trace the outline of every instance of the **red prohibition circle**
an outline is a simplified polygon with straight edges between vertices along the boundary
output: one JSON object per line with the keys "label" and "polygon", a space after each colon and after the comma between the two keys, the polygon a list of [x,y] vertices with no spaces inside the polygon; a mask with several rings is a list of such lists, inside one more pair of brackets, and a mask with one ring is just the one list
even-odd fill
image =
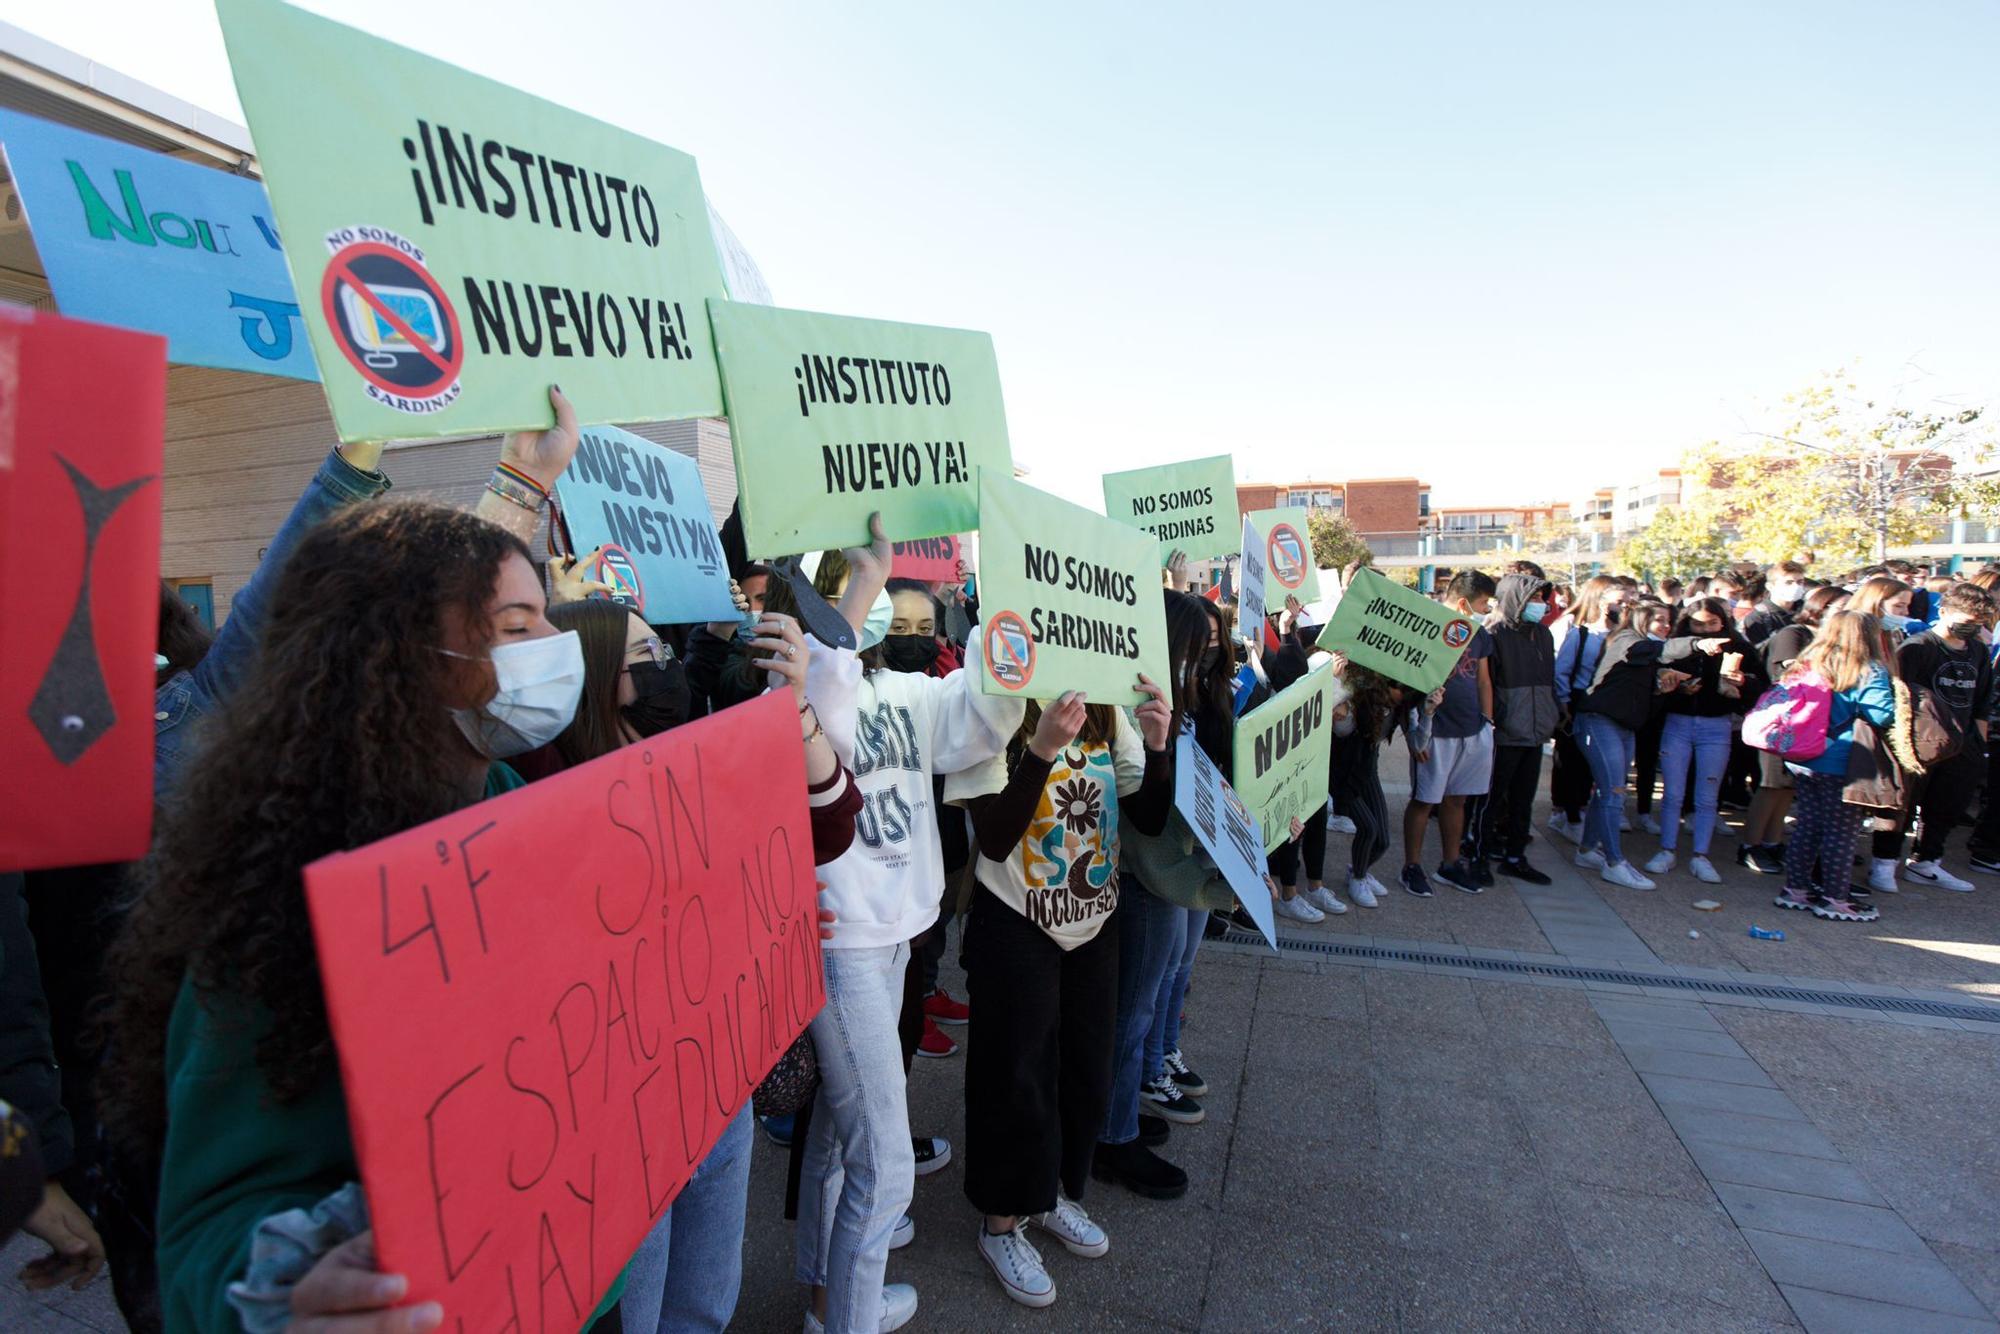
{"label": "red prohibition circle", "polygon": [[[1003,611],[991,616],[983,633],[988,669],[994,680],[1008,690],[1017,691],[1025,688],[1033,678],[1037,653],[1034,639],[1022,617],[1010,611]],[[1024,659],[1018,650],[1016,640],[1026,651]]]}
{"label": "red prohibition circle", "polygon": [[[428,399],[447,392],[458,380],[464,363],[464,345],[455,309],[434,276],[404,252],[383,243],[362,241],[345,246],[331,256],[322,280],[322,308],[328,327],[350,365],[366,382],[385,393],[413,400]],[[371,311],[384,320],[422,356],[436,367],[440,374],[433,385],[417,388],[389,381],[364,359],[366,354],[349,335],[337,303],[341,287],[350,287]],[[400,266],[411,282],[432,297],[444,315],[450,356],[440,356],[370,289],[369,285],[352,272],[350,264],[359,258],[381,258]]]}
{"label": "red prohibition circle", "polygon": [[[1279,584],[1288,589],[1296,589],[1304,585],[1310,549],[1294,526],[1283,522],[1273,525],[1267,538],[1266,567]],[[1301,559],[1294,578],[1287,579],[1282,571],[1289,562],[1281,563],[1276,557],[1279,536],[1289,534],[1293,540],[1299,544]]]}
{"label": "red prohibition circle", "polygon": [[599,581],[612,585],[615,591],[629,587],[629,594],[642,614],[644,609],[644,589],[634,561],[624,548],[615,544],[607,543],[601,546],[593,566],[593,572]]}

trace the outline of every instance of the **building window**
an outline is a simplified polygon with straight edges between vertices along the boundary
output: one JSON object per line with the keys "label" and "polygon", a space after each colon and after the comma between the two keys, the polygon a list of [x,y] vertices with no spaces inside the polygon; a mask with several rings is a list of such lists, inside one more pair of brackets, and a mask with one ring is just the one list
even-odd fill
{"label": "building window", "polygon": [[1419,497],[1419,517],[1428,517],[1431,511],[1429,492],[1420,492]]}

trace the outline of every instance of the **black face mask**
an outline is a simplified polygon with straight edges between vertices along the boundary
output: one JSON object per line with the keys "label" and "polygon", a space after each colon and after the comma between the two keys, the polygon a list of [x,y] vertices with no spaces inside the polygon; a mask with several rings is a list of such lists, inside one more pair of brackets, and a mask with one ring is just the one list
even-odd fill
{"label": "black face mask", "polygon": [[1202,652],[1197,661],[1196,666],[1197,679],[1205,678],[1215,670],[1221,658],[1221,651],[1219,647],[1211,645]]}
{"label": "black face mask", "polygon": [[882,642],[883,661],[889,669],[900,672],[921,673],[928,671],[939,657],[940,647],[935,637],[915,634],[891,634],[885,636]]}
{"label": "black face mask", "polygon": [[691,695],[683,664],[676,659],[663,664],[643,663],[628,667],[637,695],[636,700],[620,710],[624,719],[643,738],[650,738],[685,722],[690,713]]}

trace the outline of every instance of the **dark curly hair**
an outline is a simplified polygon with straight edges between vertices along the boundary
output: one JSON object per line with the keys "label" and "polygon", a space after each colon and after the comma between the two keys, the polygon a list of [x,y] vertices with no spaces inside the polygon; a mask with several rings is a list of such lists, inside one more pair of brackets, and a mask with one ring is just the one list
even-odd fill
{"label": "dark curly hair", "polygon": [[333,1048],[300,871],[322,856],[363,846],[448,813],[477,797],[478,758],[451,718],[448,700],[468,698],[466,682],[481,673],[491,691],[491,667],[436,652],[450,626],[463,626],[476,643],[491,636],[486,610],[505,557],[529,553],[515,536],[464,511],[412,500],[364,503],[347,509],[304,537],[276,579],[268,622],[247,675],[225,709],[204,723],[195,759],[161,811],[155,847],[137,873],[135,902],[106,962],[113,989],[102,1021],[110,1040],[101,1085],[104,1119],[121,1140],[149,1152],[161,1142],[165,1118],[163,1058],[169,1019],[184,978],[206,996],[226,994],[249,1002],[271,1021],[255,1045],[258,1067],[279,1103],[296,1102],[333,1070]]}

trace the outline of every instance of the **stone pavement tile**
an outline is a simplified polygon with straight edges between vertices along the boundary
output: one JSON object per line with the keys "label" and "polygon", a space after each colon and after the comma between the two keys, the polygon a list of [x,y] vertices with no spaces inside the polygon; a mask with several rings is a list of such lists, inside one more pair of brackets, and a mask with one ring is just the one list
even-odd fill
{"label": "stone pavement tile", "polygon": [[1316,1018],[1361,1021],[1367,1017],[1365,972],[1347,968],[1304,971],[1272,968],[1266,971],[1256,993],[1257,1009]]}
{"label": "stone pavement tile", "polygon": [[1371,970],[1363,976],[1370,1022],[1390,1021],[1399,1028],[1443,1029],[1455,1033],[1483,1034],[1484,1024],[1472,993],[1473,981],[1433,974]]}
{"label": "stone pavement tile", "polygon": [[1580,1051],[1559,1047],[1494,1043],[1489,1050],[1501,1068],[1501,1077],[1508,1090],[1524,1103],[1543,1105],[1568,1105],[1580,1108],[1631,1107],[1650,1104],[1652,1099],[1623,1056],[1613,1051]]}
{"label": "stone pavement tile", "polygon": [[[1929,1244],[1934,1254],[1944,1261],[1991,1311],[2000,1314],[2000,1250],[1969,1246],[1933,1240]],[[2000,1247],[2000,1239],[1995,1239],[1993,1244]]]}
{"label": "stone pavement tile", "polygon": [[[1260,1007],[1248,1023],[1247,1068],[1253,1072],[1270,1067],[1331,1074],[1368,1061],[1370,1036],[1365,1023],[1317,1018]],[[1206,1048],[1194,1046],[1211,1063],[1222,1058],[1228,1039],[1224,1036]],[[1183,1029],[1183,1051],[1190,1050],[1189,1033]],[[1239,1029],[1235,1041],[1240,1049],[1242,1042]]]}
{"label": "stone pavement tile", "polygon": [[1438,1330],[1439,1334],[1465,1334],[1469,1329],[1494,1334],[1517,1331],[1521,1334],[1559,1334],[1563,1331],[1590,1331],[1599,1329],[1588,1284],[1573,1259],[1545,1237],[1538,1240],[1540,1248],[1493,1260],[1474,1250],[1407,1254],[1395,1326],[1404,1334]]}
{"label": "stone pavement tile", "polygon": [[1663,1105],[1662,1111],[1684,1141],[1707,1140],[1749,1148],[1817,1157],[1838,1161],[1843,1159],[1841,1152],[1820,1132],[1802,1120],[1785,1120],[1676,1105]]}
{"label": "stone pavement tile", "polygon": [[1845,1161],[1744,1147],[1697,1139],[1687,1141],[1685,1147],[1698,1168],[1713,1184],[1726,1182],[1869,1205],[1884,1205],[1885,1199],[1856,1167]]}
{"label": "stone pavement tile", "polygon": [[1773,1280],[1787,1286],[1828,1292],[1927,1311],[1978,1318],[1991,1318],[1985,1307],[1943,1262],[1929,1254],[1918,1257],[1875,1251],[1863,1255],[1851,1250],[1831,1252],[1824,1242],[1749,1229],[1741,1233]]}
{"label": "stone pavement tile", "polygon": [[1449,1098],[1438,1098],[1436,1090],[1393,1086],[1377,1089],[1380,1145],[1384,1153],[1407,1162],[1481,1163],[1500,1165],[1524,1163],[1530,1146],[1526,1130],[1509,1099],[1498,1096],[1480,1098],[1453,1091]]}
{"label": "stone pavement tile", "polygon": [[1667,1074],[1645,1073],[1640,1076],[1645,1086],[1662,1105],[1681,1105],[1783,1119],[1799,1117],[1800,1112],[1793,1100],[1780,1090],[1770,1087],[1759,1087]]}
{"label": "stone pavement tile", "polygon": [[1541,1171],[1556,1179],[1628,1191],[1705,1202],[1713,1199],[1713,1192],[1677,1136],[1655,1106],[1586,1109],[1560,1102],[1533,1104],[1521,1100],[1516,1107],[1528,1132]]}
{"label": "stone pavement tile", "polygon": [[1723,1032],[1722,1027],[1701,1004],[1692,1002],[1666,1002],[1634,998],[1592,996],[1591,1001],[1601,1018],[1608,1023],[1613,1021],[1679,1028],[1703,1032]]}
{"label": "stone pavement tile", "polygon": [[[1181,1285],[1165,1282],[1158,1266],[1161,1255],[1181,1258],[1189,1272],[1186,1287],[1205,1291],[1200,1329],[1218,1334],[1237,1334],[1249,1330],[1395,1329],[1403,1260],[1366,1235],[1366,1227],[1350,1230],[1332,1216],[1309,1208],[1267,1207],[1252,1212],[1223,1214],[1203,1271],[1200,1251],[1184,1251],[1176,1243],[1164,1242],[1155,1250],[1152,1284],[1170,1292]],[[966,1324],[942,1328],[993,1329],[1003,1325]],[[1018,1315],[1004,1327],[1019,1327]]]}
{"label": "stone pavement tile", "polygon": [[1669,1075],[1763,1088],[1776,1088],[1775,1082],[1748,1056],[1711,1055],[1638,1042],[1623,1044],[1622,1053],[1637,1071],[1643,1074]]}
{"label": "stone pavement tile", "polygon": [[1591,1294],[1597,1317],[1596,1328],[1614,1334],[1773,1334],[1800,1329],[1796,1320],[1761,1317],[1697,1301],[1628,1289],[1599,1289]]}
{"label": "stone pavement tile", "polygon": [[1991,1250],[2000,1249],[2000,1152],[1973,1150],[1949,1136],[1932,1133],[1892,1142],[1877,1139],[1853,1144],[1848,1157],[1915,1230],[1926,1239]]}
{"label": "stone pavement tile", "polygon": [[1554,1197],[1540,1175],[1515,1164],[1400,1160],[1385,1154],[1378,1174],[1390,1246],[1411,1252],[1466,1256],[1489,1260],[1547,1255],[1551,1239],[1561,1234],[1561,1222]]}
{"label": "stone pavement tile", "polygon": [[1992,1321],[1920,1310],[1784,1284],[1780,1289],[1810,1334],[1991,1334],[1998,1327]]}
{"label": "stone pavement tile", "polygon": [[1622,1046],[1637,1045],[1717,1056],[1744,1058],[1747,1054],[1742,1044],[1725,1031],[1671,1026],[1614,1017],[1604,1017],[1603,1021],[1609,1035]]}
{"label": "stone pavement tile", "polygon": [[1317,1152],[1335,1144],[1371,1148],[1379,1141],[1378,1105],[1369,1062],[1365,1055],[1350,1065],[1337,1067],[1332,1072],[1273,1063],[1254,1064],[1246,1071],[1235,1101],[1233,1125],[1222,1118],[1223,1104],[1212,1098],[1204,1103],[1215,1108],[1200,1127],[1174,1127],[1169,1145],[1160,1151],[1179,1166],[1190,1167],[1182,1158],[1196,1139],[1228,1145],[1233,1134],[1238,1152],[1251,1145],[1270,1144]]}
{"label": "stone pavement tile", "polygon": [[0,1329],[65,1334],[86,1334],[87,1330],[122,1334],[126,1327],[115,1305],[108,1276],[102,1274],[81,1292],[74,1292],[66,1287],[44,1292],[30,1292],[15,1277],[24,1265],[48,1251],[46,1245],[22,1234],[0,1248]]}
{"label": "stone pavement tile", "polygon": [[1718,1182],[1714,1191],[1739,1227],[1814,1239],[1840,1245],[1919,1256],[1930,1254],[1923,1241],[1895,1212],[1887,1208],[1825,1199],[1810,1195]]}
{"label": "stone pavement tile", "polygon": [[1773,1322],[1784,1322],[1788,1312],[1777,1291],[1723,1209],[1714,1201],[1694,1202],[1560,1183],[1553,1187],[1572,1249],[1594,1289],[1635,1289],[1646,1294],[1698,1301]]}
{"label": "stone pavement tile", "polygon": [[1549,1045],[1591,1051],[1612,1051],[1612,1039],[1584,996],[1575,991],[1545,987],[1475,987],[1473,994],[1493,1041]]}

